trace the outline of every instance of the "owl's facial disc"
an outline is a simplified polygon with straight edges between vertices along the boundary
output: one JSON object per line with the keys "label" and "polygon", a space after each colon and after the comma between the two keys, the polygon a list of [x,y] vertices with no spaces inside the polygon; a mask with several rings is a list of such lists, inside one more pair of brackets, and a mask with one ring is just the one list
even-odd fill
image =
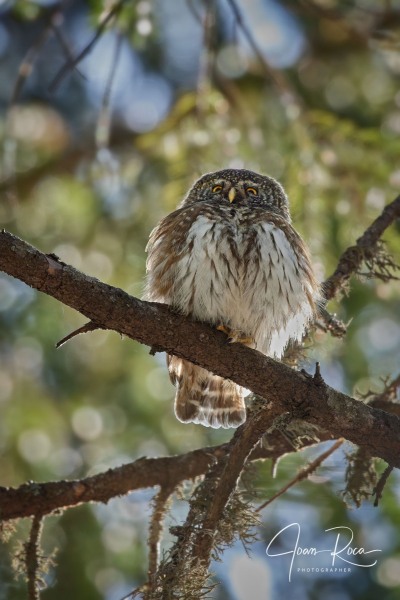
{"label": "owl's facial disc", "polygon": [[248,182],[241,181],[234,183],[230,181],[224,181],[219,184],[212,186],[212,192],[216,194],[222,194],[229,202],[231,204],[235,202],[247,201],[252,197],[258,196],[258,189],[255,184],[251,184],[250,186]]}
{"label": "owl's facial disc", "polygon": [[244,169],[223,169],[218,171],[207,173],[197,180],[181,203],[180,207],[188,204],[202,202],[217,204],[221,203],[230,206],[233,211],[254,208],[272,212],[284,218],[290,223],[290,217],[288,200],[282,187],[274,178]]}

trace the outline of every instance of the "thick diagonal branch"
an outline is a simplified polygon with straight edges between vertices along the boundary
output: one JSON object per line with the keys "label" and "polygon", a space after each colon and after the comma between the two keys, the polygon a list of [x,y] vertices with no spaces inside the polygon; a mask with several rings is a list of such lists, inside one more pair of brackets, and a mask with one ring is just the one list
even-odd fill
{"label": "thick diagonal branch", "polygon": [[269,413],[268,420],[284,412],[288,412],[315,424],[328,431],[335,437],[344,437],[356,444],[368,448],[370,454],[381,457],[394,466],[400,466],[400,419],[355,400],[328,386],[319,378],[313,378],[290,368],[240,344],[228,345],[224,335],[208,326],[174,313],[164,305],[143,302],[130,296],[121,290],[94,279],[61,262],[52,255],[46,255],[9,233],[0,232],[0,269],[75,309],[96,323],[152,347],[186,359],[251,390],[256,394],[269,400],[264,409]]}

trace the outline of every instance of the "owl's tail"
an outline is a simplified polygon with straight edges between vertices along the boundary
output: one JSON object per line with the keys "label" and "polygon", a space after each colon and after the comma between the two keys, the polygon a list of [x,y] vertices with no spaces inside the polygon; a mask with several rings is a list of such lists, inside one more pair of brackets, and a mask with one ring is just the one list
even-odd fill
{"label": "owl's tail", "polygon": [[171,381],[176,385],[177,389],[175,400],[175,415],[182,422],[187,423],[191,422],[214,428],[226,428],[237,427],[245,421],[246,413],[243,395],[243,388],[229,380],[224,379],[186,361],[173,356],[168,356],[168,364]]}

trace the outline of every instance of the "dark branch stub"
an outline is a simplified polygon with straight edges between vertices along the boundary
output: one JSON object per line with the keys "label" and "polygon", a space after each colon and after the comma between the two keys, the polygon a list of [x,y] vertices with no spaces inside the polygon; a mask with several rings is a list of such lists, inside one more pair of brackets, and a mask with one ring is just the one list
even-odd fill
{"label": "dark branch stub", "polygon": [[379,504],[379,502],[382,497],[383,491],[386,484],[390,475],[394,469],[393,465],[388,465],[385,470],[382,474],[373,492],[374,496],[375,496],[374,507],[377,507]]}
{"label": "dark branch stub", "polygon": [[107,329],[100,324],[90,321],[79,328],[73,331],[69,334],[56,343],[56,348],[58,349],[68,341],[80,334],[91,332],[100,329]]}
{"label": "dark branch stub", "polygon": [[315,368],[315,372],[313,377],[313,381],[317,384],[320,385],[324,384],[324,381],[322,375],[321,376],[320,363],[318,362],[316,362]]}

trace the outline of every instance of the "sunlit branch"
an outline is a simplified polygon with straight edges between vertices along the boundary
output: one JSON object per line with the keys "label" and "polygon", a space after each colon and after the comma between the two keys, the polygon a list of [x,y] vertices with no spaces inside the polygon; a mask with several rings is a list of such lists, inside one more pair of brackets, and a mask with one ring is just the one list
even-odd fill
{"label": "sunlit branch", "polygon": [[0,487],[0,520],[9,520],[27,516],[48,514],[59,508],[76,506],[88,502],[107,502],[113,497],[124,495],[133,490],[157,486],[168,488],[175,487],[183,480],[194,478],[204,473],[215,460],[226,451],[224,445],[219,447],[196,450],[180,456],[156,458],[145,458],[111,469],[104,473],[78,480],[37,483],[32,482],[26,483],[17,488],[10,488]]}
{"label": "sunlit branch", "polygon": [[[135,490],[158,486],[167,489],[176,488],[184,481],[191,480],[206,473],[212,464],[225,456],[229,449],[228,443],[213,447],[207,447],[171,457],[145,458],[111,469],[104,473],[76,480],[39,483],[32,482],[26,483],[17,488],[0,487],[0,519],[5,521],[28,516],[49,514],[58,509],[77,506],[85,502],[107,502],[112,498],[126,494]],[[282,456],[293,451],[293,447],[277,430],[268,434],[268,448],[257,446],[251,454],[249,460],[270,459],[275,461]],[[319,432],[319,441],[331,440],[332,436],[327,432]],[[316,444],[315,440],[311,440],[302,445],[305,447]]]}
{"label": "sunlit branch", "polygon": [[42,527],[42,516],[35,516],[32,520],[31,530],[28,542],[25,545],[25,560],[27,577],[28,593],[28,600],[39,600],[40,596],[40,580],[39,576],[40,562],[39,554],[40,550],[40,538]]}
{"label": "sunlit branch", "polygon": [[159,564],[160,546],[160,542],[162,534],[164,518],[168,507],[171,496],[175,488],[166,486],[166,487],[160,489],[158,493],[155,496],[153,502],[153,511],[149,527],[148,544],[149,549],[148,566],[148,580],[150,585],[155,576]]}
{"label": "sunlit branch", "polygon": [[[230,443],[230,447],[225,459],[220,461],[207,475],[202,487],[207,498],[209,494],[208,488],[212,489],[212,502],[204,502],[205,509],[203,518],[201,520],[201,527],[198,523],[192,546],[193,557],[208,568],[214,543],[213,536],[223,515],[224,510],[232,494],[235,490],[245,464],[251,452],[269,427],[273,425],[274,418],[272,410],[270,415],[264,408],[256,407],[254,411],[249,415],[245,423],[237,430]],[[206,481],[209,477],[210,482]]]}

